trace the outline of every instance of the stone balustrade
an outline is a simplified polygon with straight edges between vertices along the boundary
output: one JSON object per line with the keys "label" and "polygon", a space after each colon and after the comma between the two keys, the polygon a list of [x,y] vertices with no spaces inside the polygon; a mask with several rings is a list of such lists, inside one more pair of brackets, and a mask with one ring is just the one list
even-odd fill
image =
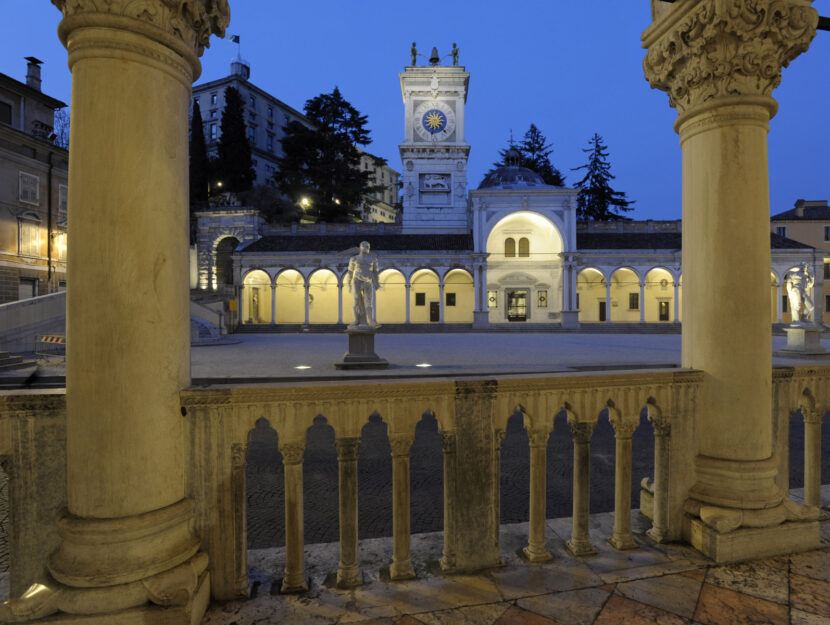
{"label": "stone balustrade", "polygon": [[[301,592],[307,589],[303,557],[303,459],[307,430],[320,414],[334,430],[338,464],[340,551],[336,580],[341,588],[360,584],[357,502],[357,454],[362,428],[374,412],[387,424],[392,456],[393,554],[389,572],[392,580],[414,577],[410,549],[410,499],[409,454],[417,424],[427,411],[435,417],[442,439],[444,482],[444,547],[440,565],[447,572],[472,571],[499,565],[499,450],[510,416],[520,410],[530,446],[529,527],[524,556],[533,563],[549,560],[545,525],[547,441],[555,426],[566,425],[573,440],[573,530],[567,547],[577,556],[593,553],[592,541],[606,539],[617,549],[637,548],[630,528],[631,437],[645,415],[653,425],[655,438],[654,474],[644,481],[640,507],[653,520],[649,536],[658,542],[683,540],[684,505],[694,480],[694,442],[697,437],[696,398],[703,379],[702,372],[672,369],[597,374],[573,373],[430,381],[387,381],[194,388],[183,391],[181,399],[185,439],[187,495],[195,502],[195,532],[210,557],[211,588],[214,599],[228,599],[247,595],[245,466],[248,433],[263,416],[277,432],[285,469],[285,570],[283,592]],[[0,394],[0,460],[10,473],[11,524],[10,543],[12,597],[23,592],[30,583],[44,575],[46,558],[58,544],[53,522],[65,502],[65,395],[59,391]],[[789,418],[800,410],[805,419],[805,499],[816,506],[820,485],[821,417],[830,403],[830,367],[775,368],[773,375],[774,455],[779,467],[780,488],[788,489]],[[591,438],[601,414],[606,414],[616,436],[615,523],[611,536],[590,535],[589,524]]]}

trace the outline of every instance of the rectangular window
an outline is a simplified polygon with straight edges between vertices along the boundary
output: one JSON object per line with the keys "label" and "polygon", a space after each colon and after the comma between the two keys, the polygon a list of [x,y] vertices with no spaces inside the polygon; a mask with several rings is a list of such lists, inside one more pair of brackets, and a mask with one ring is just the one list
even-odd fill
{"label": "rectangular window", "polygon": [[456,306],[456,294],[454,293],[447,293],[445,294],[446,306],[448,307],[452,306]]}
{"label": "rectangular window", "polygon": [[5,102],[0,102],[0,123],[11,125],[12,121],[12,109],[10,104]]}
{"label": "rectangular window", "polygon": [[267,106],[267,116],[269,120],[272,119],[273,119],[273,108],[269,106],[268,108]]}
{"label": "rectangular window", "polygon": [[38,283],[37,279],[29,278],[21,278],[19,282],[19,300],[26,299],[37,296],[38,292]]}
{"label": "rectangular window", "polygon": [[416,293],[415,296],[415,305],[418,306],[425,306],[426,304],[425,293]]}
{"label": "rectangular window", "polygon": [[824,279],[826,280],[830,280],[830,262],[825,262],[824,265]]}
{"label": "rectangular window", "polygon": [[217,125],[216,123],[212,123],[211,125],[210,123],[210,140],[214,142],[217,138]]}
{"label": "rectangular window", "polygon": [[60,184],[59,188],[58,211],[60,216],[67,216],[68,196],[68,186]]}
{"label": "rectangular window", "polygon": [[540,308],[548,308],[548,294],[547,290],[537,290],[537,306]]}
{"label": "rectangular window", "polygon": [[255,143],[255,129],[252,127],[248,127],[248,139],[251,143]]}
{"label": "rectangular window", "polygon": [[217,95],[216,93],[212,93],[210,97],[211,97],[211,105],[216,105],[217,103]]}
{"label": "rectangular window", "polygon": [[824,226],[824,241],[830,241],[830,226]]}
{"label": "rectangular window", "polygon": [[256,106],[256,97],[254,96],[250,96],[249,99],[249,105],[251,108],[255,108]]}
{"label": "rectangular window", "polygon": [[497,298],[498,290],[488,290],[488,308],[496,308],[498,304],[498,296]]}
{"label": "rectangular window", "polygon": [[780,236],[785,237],[787,236],[787,228],[784,226],[776,226],[775,231],[776,234]]}
{"label": "rectangular window", "polygon": [[40,247],[40,224],[37,222],[23,219],[19,219],[19,254],[22,256],[28,256],[37,257],[41,256]]}
{"label": "rectangular window", "polygon": [[267,139],[267,149],[269,152],[273,152],[273,135],[268,134]]}
{"label": "rectangular window", "polygon": [[825,295],[825,312],[830,312],[830,295]]}
{"label": "rectangular window", "polygon": [[213,119],[217,119],[217,111],[218,110],[214,109],[210,111],[210,119],[215,120]]}
{"label": "rectangular window", "polygon": [[66,254],[67,248],[66,241],[67,243],[67,236],[65,232],[56,232],[54,238],[54,247],[58,260],[66,260],[67,256]]}
{"label": "rectangular window", "polygon": [[580,297],[579,293],[576,293],[575,298],[575,306],[578,311],[580,308]]}
{"label": "rectangular window", "polygon": [[639,293],[629,293],[629,310],[639,310]]}
{"label": "rectangular window", "polygon": [[35,205],[39,205],[39,177],[35,175],[29,174],[21,171],[19,174],[19,201],[22,202]]}

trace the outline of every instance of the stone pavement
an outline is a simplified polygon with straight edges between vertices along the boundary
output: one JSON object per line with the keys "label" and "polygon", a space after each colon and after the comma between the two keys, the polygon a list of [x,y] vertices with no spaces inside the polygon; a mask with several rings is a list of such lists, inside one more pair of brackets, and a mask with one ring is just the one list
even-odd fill
{"label": "stone pavement", "polygon": [[[634,510],[632,524],[639,549],[617,552],[605,540],[613,526],[612,513],[591,516],[591,534],[597,555],[576,558],[563,546],[570,533],[571,518],[548,521],[548,546],[555,558],[551,563],[529,564],[517,555],[527,538],[527,524],[502,525],[501,548],[505,566],[476,575],[443,576],[437,567],[442,537],[440,533],[414,535],[412,541],[413,564],[419,579],[391,583],[384,568],[391,560],[391,541],[385,538],[360,541],[360,559],[365,585],[351,590],[337,590],[331,582],[339,560],[336,542],[305,547],[309,592],[299,595],[279,594],[284,549],[251,550],[248,557],[251,599],[212,604],[204,621],[205,625],[335,624],[359,622],[369,625],[677,625],[825,625],[830,623],[830,523],[822,524],[823,549],[813,552],[718,566],[685,545],[658,545],[643,535],[650,523]],[[830,487],[823,487],[823,501],[830,504]]]}

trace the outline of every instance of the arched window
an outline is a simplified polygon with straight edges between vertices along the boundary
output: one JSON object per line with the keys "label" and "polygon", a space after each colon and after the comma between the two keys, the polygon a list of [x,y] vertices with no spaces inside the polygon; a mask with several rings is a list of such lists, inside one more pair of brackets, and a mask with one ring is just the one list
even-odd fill
{"label": "arched window", "polygon": [[516,241],[512,238],[507,238],[505,241],[504,251],[505,257],[516,257]]}
{"label": "arched window", "polygon": [[523,237],[519,240],[518,251],[518,257],[529,257],[530,253],[529,249],[530,247],[529,242],[529,238]]}

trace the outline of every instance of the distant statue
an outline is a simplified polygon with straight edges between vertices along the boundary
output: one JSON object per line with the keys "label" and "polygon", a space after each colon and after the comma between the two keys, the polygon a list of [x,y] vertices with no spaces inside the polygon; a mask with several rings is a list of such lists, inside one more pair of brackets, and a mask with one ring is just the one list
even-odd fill
{"label": "distant statue", "polygon": [[350,287],[354,300],[353,310],[354,314],[354,323],[348,327],[349,329],[370,328],[376,328],[380,327],[375,318],[373,302],[375,291],[380,288],[378,273],[378,262],[376,256],[370,253],[370,244],[364,240],[360,245],[358,254],[350,258],[346,280],[346,284]]}
{"label": "distant statue", "polygon": [[[802,322],[812,318],[814,310],[814,304],[810,294],[815,282],[814,277],[810,274],[807,262],[801,262],[795,271],[790,272],[787,282],[787,291],[789,304],[793,325],[802,325]],[[805,309],[802,316],[802,304]]]}
{"label": "distant statue", "polygon": [[459,63],[459,50],[455,42],[452,45],[452,49],[449,56],[451,56],[452,60],[452,65],[456,67]]}
{"label": "distant statue", "polygon": [[431,65],[435,66],[439,65],[440,61],[440,57],[438,52],[437,47],[433,47],[429,62]]}
{"label": "distant statue", "polygon": [[414,66],[417,64],[417,56],[423,56],[418,53],[417,48],[416,42],[413,41],[410,51],[411,59],[411,65]]}

